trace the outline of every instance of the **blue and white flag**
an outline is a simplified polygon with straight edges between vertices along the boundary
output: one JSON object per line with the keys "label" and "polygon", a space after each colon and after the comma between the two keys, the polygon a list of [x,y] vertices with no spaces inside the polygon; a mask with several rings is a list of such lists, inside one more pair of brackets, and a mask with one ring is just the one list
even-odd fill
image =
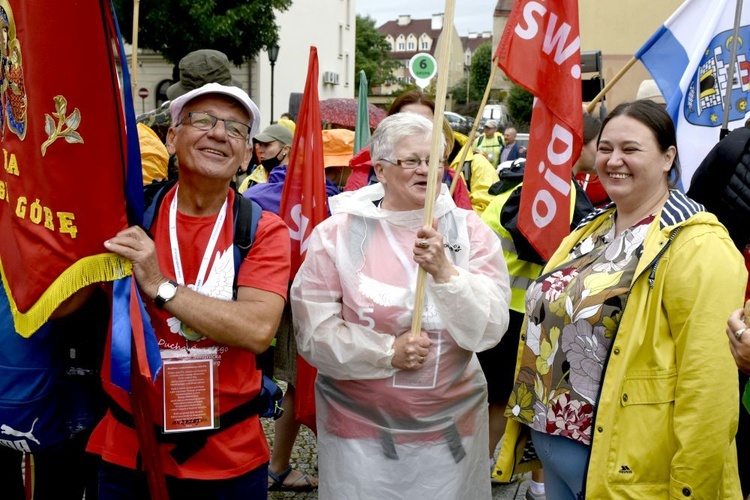
{"label": "blue and white flag", "polygon": [[[729,130],[743,126],[749,112],[748,99],[750,92],[750,7],[743,7],[733,77],[729,78],[728,73],[736,5],[736,0],[686,0],[635,55],[646,67],[658,85],[667,103],[667,110],[676,124],[678,149],[682,171],[682,184],[686,190],[695,171],[709,150],[718,142],[725,109],[729,112]],[[724,103],[727,87],[732,84],[731,102]]]}

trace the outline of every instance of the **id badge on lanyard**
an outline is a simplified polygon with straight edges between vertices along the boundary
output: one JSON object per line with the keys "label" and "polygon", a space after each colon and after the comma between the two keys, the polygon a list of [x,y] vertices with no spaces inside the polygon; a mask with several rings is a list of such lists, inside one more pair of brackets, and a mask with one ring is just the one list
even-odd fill
{"label": "id badge on lanyard", "polygon": [[218,373],[218,354],[216,346],[210,348],[193,348],[189,350],[163,350],[161,353],[163,361],[163,433],[187,432],[219,428],[217,383]]}

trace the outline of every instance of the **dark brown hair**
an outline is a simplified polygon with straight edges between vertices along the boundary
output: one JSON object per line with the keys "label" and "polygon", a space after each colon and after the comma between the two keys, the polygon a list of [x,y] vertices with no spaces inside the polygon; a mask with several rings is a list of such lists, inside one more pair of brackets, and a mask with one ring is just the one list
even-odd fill
{"label": "dark brown hair", "polygon": [[435,110],[435,103],[433,99],[422,91],[417,89],[414,89],[400,94],[393,102],[390,106],[387,112],[388,116],[389,116],[399,113],[404,106],[411,104],[421,104],[430,108],[434,114]]}

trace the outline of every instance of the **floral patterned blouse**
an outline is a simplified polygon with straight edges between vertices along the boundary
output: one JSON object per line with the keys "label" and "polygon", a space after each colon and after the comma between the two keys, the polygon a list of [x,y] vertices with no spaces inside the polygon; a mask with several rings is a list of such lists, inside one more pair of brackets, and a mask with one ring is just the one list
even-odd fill
{"label": "floral patterned blouse", "polygon": [[531,284],[526,293],[527,328],[521,366],[507,407],[516,419],[543,433],[564,436],[587,445],[591,442],[591,428],[605,363],[612,345],[649,226],[655,217],[649,216],[615,237],[614,212],[600,229],[577,244],[569,255],[566,263],[541,276]]}

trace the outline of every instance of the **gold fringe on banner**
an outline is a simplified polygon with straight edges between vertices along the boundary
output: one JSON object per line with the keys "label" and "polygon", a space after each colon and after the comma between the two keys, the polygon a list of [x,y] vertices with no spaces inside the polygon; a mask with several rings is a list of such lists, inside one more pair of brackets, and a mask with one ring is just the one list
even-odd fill
{"label": "gold fringe on banner", "polygon": [[113,281],[130,275],[132,271],[132,265],[130,261],[113,253],[105,253],[81,258],[62,273],[47,289],[30,309],[25,312],[19,311],[16,304],[6,279],[2,263],[0,261],[0,271],[4,288],[6,293],[14,321],[16,332],[27,339],[42,326],[62,303],[74,294],[87,286],[98,283]]}

